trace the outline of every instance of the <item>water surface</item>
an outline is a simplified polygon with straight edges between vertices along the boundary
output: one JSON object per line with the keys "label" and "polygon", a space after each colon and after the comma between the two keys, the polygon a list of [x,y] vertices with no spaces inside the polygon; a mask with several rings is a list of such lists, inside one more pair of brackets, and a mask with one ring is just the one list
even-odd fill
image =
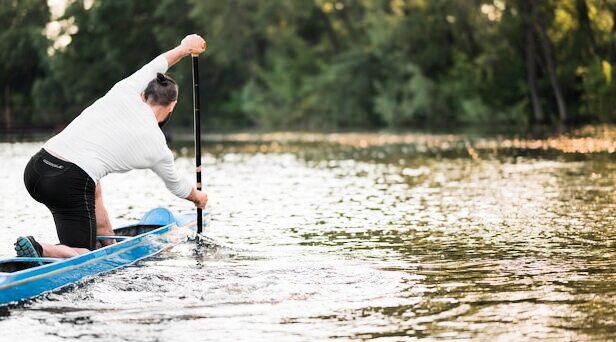
{"label": "water surface", "polygon": [[[442,136],[433,143],[428,139],[392,140],[378,144],[344,143],[318,140],[294,142],[241,139],[206,144],[205,181],[210,199],[211,222],[206,234],[236,251],[200,251],[191,243],[182,244],[154,258],[4,311],[0,326],[4,339],[63,341],[67,339],[142,341],[246,340],[398,339],[441,340],[584,340],[616,338],[616,253],[616,164],[609,148],[596,151],[566,151],[482,140],[470,143]],[[20,235],[31,234],[42,240],[57,242],[50,213],[30,198],[22,183],[22,169],[41,143],[2,143],[0,149],[3,166],[0,176],[1,229],[3,234],[0,255],[12,256],[12,241]],[[191,210],[191,204],[173,197],[150,171],[134,171],[103,178],[104,198],[115,226],[132,222],[152,207],[165,206],[177,211]],[[176,144],[178,168],[189,177],[192,167],[191,150]]]}

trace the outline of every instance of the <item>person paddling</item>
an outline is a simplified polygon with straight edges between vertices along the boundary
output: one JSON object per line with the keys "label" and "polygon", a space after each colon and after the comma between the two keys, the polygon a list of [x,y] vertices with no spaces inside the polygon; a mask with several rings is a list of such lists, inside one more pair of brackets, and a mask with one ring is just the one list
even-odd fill
{"label": "person paddling", "polygon": [[[100,179],[110,173],[121,173],[136,169],[151,169],[163,180],[167,188],[175,195],[193,202],[199,208],[204,208],[207,202],[207,195],[177,173],[173,157],[161,128],[170,118],[178,97],[178,88],[176,82],[164,72],[185,56],[201,54],[205,49],[205,42],[199,35],[193,34],[185,37],[177,47],[162,54],[128,77],[118,82],[102,97],[89,106],[62,131],[47,141],[28,163],[24,172],[24,183],[30,195],[37,201],[46,205],[53,215],[60,244],[39,243],[31,236],[20,236],[14,245],[17,255],[23,257],[47,257],[68,258],[96,249],[96,235],[113,235],[110,219],[103,203]],[[101,240],[103,246],[116,242],[112,240]]]}

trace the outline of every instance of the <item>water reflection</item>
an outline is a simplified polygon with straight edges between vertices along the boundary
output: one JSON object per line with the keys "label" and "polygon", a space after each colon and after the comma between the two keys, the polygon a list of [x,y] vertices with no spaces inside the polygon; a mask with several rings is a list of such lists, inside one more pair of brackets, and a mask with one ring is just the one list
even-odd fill
{"label": "water reflection", "polygon": [[[208,235],[234,250],[196,251],[192,244],[182,244],[160,256],[12,310],[0,323],[7,337],[25,338],[146,341],[159,340],[194,340],[194,336],[205,336],[209,339],[264,339],[387,338],[511,340],[550,339],[559,340],[616,339],[614,243],[616,223],[616,163],[608,150],[594,154],[572,153],[517,147],[482,148],[480,144],[470,145],[453,136],[445,136],[437,143],[423,141],[352,144],[323,142],[247,141],[223,142],[208,145],[205,165],[212,220]],[[37,144],[2,144],[0,153],[9,171],[2,174],[1,198],[23,198],[3,203],[4,242],[22,233],[26,224],[35,235],[55,239],[47,212],[30,199],[20,183],[21,171]],[[135,219],[152,206],[164,205],[176,210],[191,210],[190,206],[167,193],[158,179],[144,170],[107,177],[104,182],[108,207],[117,225]],[[191,148],[178,146],[178,167],[188,175],[192,170]],[[11,254],[9,243],[0,245],[0,254]]]}

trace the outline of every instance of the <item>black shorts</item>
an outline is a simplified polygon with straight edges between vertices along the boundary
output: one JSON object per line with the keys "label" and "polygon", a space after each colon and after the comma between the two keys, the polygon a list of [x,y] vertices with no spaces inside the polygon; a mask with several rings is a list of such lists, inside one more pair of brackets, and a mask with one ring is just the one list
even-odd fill
{"label": "black shorts", "polygon": [[24,171],[24,180],[27,190],[35,200],[47,206],[53,215],[60,243],[72,247],[86,248],[94,251],[96,244],[95,186],[95,184],[91,177],[75,164],[57,158],[42,149],[31,158]]}

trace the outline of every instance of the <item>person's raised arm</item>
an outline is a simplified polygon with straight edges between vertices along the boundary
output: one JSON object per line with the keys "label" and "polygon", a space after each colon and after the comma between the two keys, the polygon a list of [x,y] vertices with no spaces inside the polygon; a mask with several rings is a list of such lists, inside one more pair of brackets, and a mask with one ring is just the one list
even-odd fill
{"label": "person's raised arm", "polygon": [[166,58],[169,68],[176,63],[182,58],[190,54],[197,55],[205,51],[206,43],[204,39],[198,35],[192,34],[185,37],[178,46],[173,49],[162,54]]}
{"label": "person's raised arm", "polygon": [[185,37],[178,46],[160,55],[131,75],[118,83],[113,87],[116,89],[128,90],[139,95],[144,90],[149,82],[156,77],[156,73],[165,73],[169,67],[176,63],[182,58],[190,54],[199,54],[205,51],[206,45],[205,40],[196,34],[192,34]]}

